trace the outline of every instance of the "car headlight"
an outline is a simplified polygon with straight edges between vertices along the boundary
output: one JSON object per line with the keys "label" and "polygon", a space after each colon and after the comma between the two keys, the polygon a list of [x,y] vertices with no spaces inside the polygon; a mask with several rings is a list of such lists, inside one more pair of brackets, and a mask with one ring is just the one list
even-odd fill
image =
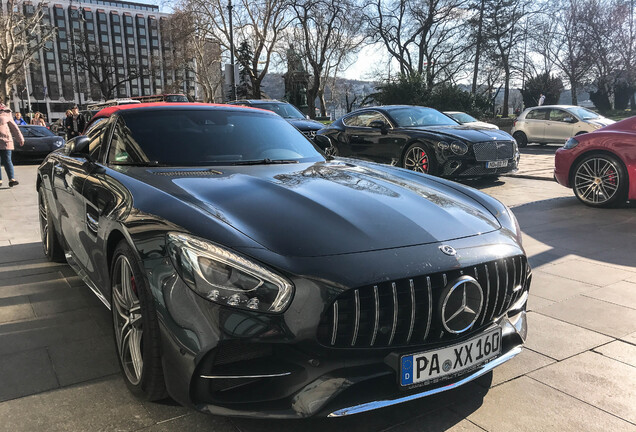
{"label": "car headlight", "polygon": [[567,149],[571,149],[577,146],[580,143],[574,138],[569,138],[565,143],[564,147],[562,148]]}
{"label": "car headlight", "polygon": [[246,258],[212,243],[183,233],[167,233],[168,252],[174,266],[181,277],[192,290],[207,300],[227,306],[255,311],[279,313],[285,310],[291,300],[293,293],[293,285],[283,277]]}
{"label": "car headlight", "polygon": [[458,141],[454,141],[450,144],[450,148],[453,152],[454,153],[458,155],[463,155],[467,153],[468,151],[468,147],[465,143]]}
{"label": "car headlight", "polygon": [[516,217],[510,208],[505,207],[505,212],[501,212],[500,217],[498,218],[502,226],[513,234],[521,246],[522,244],[522,232],[520,226]]}
{"label": "car headlight", "polygon": [[64,140],[60,139],[55,141],[55,146],[58,147],[58,148],[63,146],[64,144]]}
{"label": "car headlight", "polygon": [[450,146],[449,144],[443,141],[441,141],[437,143],[437,147],[441,150],[444,151],[449,150]]}

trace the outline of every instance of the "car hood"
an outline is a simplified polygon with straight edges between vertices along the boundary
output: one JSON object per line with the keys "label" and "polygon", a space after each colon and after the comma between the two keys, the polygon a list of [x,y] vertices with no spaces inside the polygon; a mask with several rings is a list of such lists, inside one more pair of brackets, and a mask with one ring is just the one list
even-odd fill
{"label": "car hood", "polygon": [[589,123],[597,126],[604,127],[615,123],[615,121],[607,118],[599,118],[595,119],[585,120]]}
{"label": "car hood", "polygon": [[[473,236],[499,229],[501,225],[488,210],[476,201],[460,191],[463,186],[447,186],[427,177],[394,168],[392,172],[366,165],[335,161],[306,164],[223,167],[199,176],[194,172],[185,175],[184,171],[132,169],[127,173],[206,212],[249,237],[264,247],[280,255],[303,257],[335,255],[432,243]],[[192,220],[192,226],[204,223]]]}
{"label": "car hood", "polygon": [[405,128],[408,130],[432,133],[450,138],[457,138],[469,142],[480,142],[498,140],[503,140],[510,141],[513,139],[510,134],[501,130],[494,129],[476,129],[471,127],[468,125],[446,126],[432,126]]}
{"label": "car hood", "polygon": [[300,130],[313,130],[317,131],[325,126],[321,123],[313,120],[305,119],[298,119],[286,118],[287,121]]}

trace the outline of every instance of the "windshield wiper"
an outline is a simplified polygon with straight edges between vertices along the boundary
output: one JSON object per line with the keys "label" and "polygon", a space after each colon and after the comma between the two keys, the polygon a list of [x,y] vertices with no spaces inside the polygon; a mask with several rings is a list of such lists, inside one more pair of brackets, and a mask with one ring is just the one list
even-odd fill
{"label": "windshield wiper", "polygon": [[111,165],[120,166],[126,166],[147,167],[164,167],[169,166],[169,165],[161,163],[157,161],[137,162],[130,162],[122,161],[120,162],[112,162]]}
{"label": "windshield wiper", "polygon": [[257,165],[278,164],[295,164],[299,162],[297,160],[285,159],[272,159],[266,158],[259,160],[250,160],[233,162],[232,165]]}

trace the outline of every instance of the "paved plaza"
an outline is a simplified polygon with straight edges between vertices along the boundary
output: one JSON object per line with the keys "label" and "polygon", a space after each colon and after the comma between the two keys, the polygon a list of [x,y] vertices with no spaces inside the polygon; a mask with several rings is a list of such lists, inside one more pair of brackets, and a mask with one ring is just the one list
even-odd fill
{"label": "paved plaza", "polygon": [[48,263],[41,252],[35,184],[36,163],[16,166],[20,186],[8,189],[6,179],[0,193],[0,431],[250,431],[445,431],[636,431],[636,205],[610,210],[591,209],[579,203],[571,191],[551,181],[554,146],[523,148],[521,172],[492,183],[472,181],[466,183],[490,194],[512,207],[524,232],[524,245],[534,270],[529,302],[529,335],[526,347],[519,356],[495,370],[493,375],[450,392],[395,407],[341,419],[319,419],[276,421],[225,418],[200,414],[169,401],[146,403],[133,398],[118,371],[109,313],[67,265]]}

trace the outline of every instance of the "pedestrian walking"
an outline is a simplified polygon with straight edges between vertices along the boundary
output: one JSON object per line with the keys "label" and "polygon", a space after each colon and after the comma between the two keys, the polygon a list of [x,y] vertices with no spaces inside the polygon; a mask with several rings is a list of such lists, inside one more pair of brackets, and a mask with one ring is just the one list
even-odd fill
{"label": "pedestrian walking", "polygon": [[[21,132],[16,124],[11,111],[7,106],[0,102],[0,162],[5,170],[9,180],[9,186],[12,187],[19,184],[19,183],[15,177],[13,164],[12,163],[12,152],[14,149],[14,143],[20,146],[24,145],[24,139]],[[2,174],[0,169],[0,187],[2,184]]]}
{"label": "pedestrian walking", "polygon": [[545,95],[541,93],[538,101],[538,106],[542,106],[545,100]]}
{"label": "pedestrian walking", "polygon": [[36,112],[33,119],[32,118],[31,125],[43,126],[46,126],[46,123],[41,112]]}
{"label": "pedestrian walking", "polygon": [[16,111],[14,120],[17,125],[27,125],[27,122],[23,119],[21,113]]}
{"label": "pedestrian walking", "polygon": [[65,122],[65,126],[67,133],[67,140],[81,135],[84,129],[85,125],[85,121],[83,117],[79,113],[79,108],[76,106],[74,106],[71,111],[71,116],[66,118]]}

